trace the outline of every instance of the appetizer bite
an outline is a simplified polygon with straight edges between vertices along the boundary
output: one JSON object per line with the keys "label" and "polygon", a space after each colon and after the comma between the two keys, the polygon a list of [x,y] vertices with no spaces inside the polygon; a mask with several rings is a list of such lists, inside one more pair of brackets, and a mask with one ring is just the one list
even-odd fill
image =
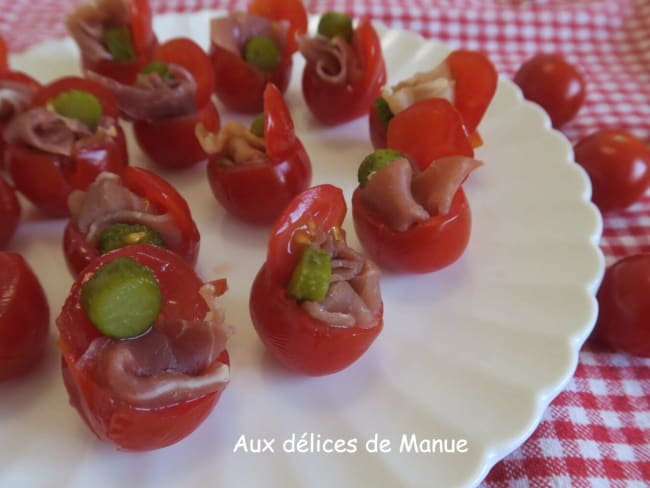
{"label": "appetizer bite", "polygon": [[215,92],[220,101],[229,109],[236,112],[255,113],[263,110],[263,93],[268,82],[273,83],[284,94],[291,78],[292,56],[297,48],[295,37],[296,33],[305,33],[307,26],[307,16],[302,2],[295,0],[254,0],[251,4],[248,12],[237,11],[211,21],[210,30],[211,34],[209,51],[215,75]]}
{"label": "appetizer bite", "polygon": [[142,168],[129,167],[120,175],[102,172],[86,191],[75,190],[68,199],[71,218],[65,228],[63,238],[63,250],[69,268],[75,276],[94,259],[112,250],[131,245],[148,244],[169,249],[178,255],[191,266],[195,265],[199,250],[200,236],[186,201],[170,184],[157,175]]}
{"label": "appetizer bite", "polygon": [[0,252],[0,381],[14,378],[30,370],[43,356],[49,333],[49,307],[42,286],[22,256],[16,253]]}
{"label": "appetizer bite", "polygon": [[95,2],[81,5],[65,20],[68,31],[79,47],[82,67],[86,72],[94,72],[126,84],[133,84],[140,70],[151,61],[158,41],[152,28],[152,15],[148,0],[93,0]]}
{"label": "appetizer bite", "polygon": [[416,102],[430,98],[443,98],[451,102],[460,113],[467,133],[475,147],[482,144],[477,128],[495,93],[498,79],[497,72],[488,58],[478,51],[456,50],[451,53],[438,65],[429,71],[418,73],[392,87],[383,87],[381,94],[372,104],[369,115],[369,127],[372,144],[376,148],[386,148],[386,137],[388,126],[392,117]]}
{"label": "appetizer bite", "polygon": [[13,188],[0,176],[0,249],[3,249],[14,235],[20,220],[21,208]]}
{"label": "appetizer bite", "polygon": [[85,190],[101,171],[120,173],[129,164],[124,133],[118,122],[119,111],[112,93],[96,82],[78,77],[65,77],[45,85],[35,94],[32,107],[13,118],[5,130],[4,137],[7,144],[5,155],[8,169],[16,188],[37,207],[50,217],[62,217],[68,215],[67,198],[74,189]]}
{"label": "appetizer bite", "polygon": [[314,37],[301,36],[298,41],[299,49],[307,61],[302,76],[302,90],[307,105],[316,118],[324,124],[333,125],[349,121],[367,114],[372,101],[379,96],[380,90],[386,80],[386,70],[379,37],[368,19],[361,19],[355,29],[350,15],[337,12],[328,12],[321,17],[318,26],[318,34]]}
{"label": "appetizer bite", "polygon": [[358,359],[370,346],[383,328],[383,304],[380,292],[380,272],[374,263],[347,245],[341,225],[345,217],[346,207],[342,191],[332,185],[320,185],[306,190],[293,200],[276,222],[271,233],[266,261],[255,278],[250,294],[250,313],[257,332],[271,354],[288,368],[307,375],[315,376],[333,373],[345,368]]}
{"label": "appetizer bite", "polygon": [[207,153],[211,154],[207,167],[207,174],[211,189],[216,198],[227,211],[236,217],[251,223],[272,223],[294,196],[307,188],[311,181],[312,170],[310,160],[300,140],[296,137],[290,113],[278,88],[269,82],[264,92],[264,112],[255,118],[250,129],[234,121],[226,123],[218,133],[209,133],[201,124],[197,128],[197,136]]}
{"label": "appetizer bite", "polygon": [[427,99],[416,103],[395,116],[390,124],[387,137],[389,149],[379,149],[364,159],[358,171],[359,186],[354,192],[352,200],[354,226],[360,242],[371,258],[384,268],[400,272],[425,273],[440,269],[454,262],[462,255],[469,241],[471,226],[470,207],[461,186],[471,171],[480,166],[480,162],[473,159],[473,149],[467,138],[460,115],[448,101],[443,99]]}
{"label": "appetizer bite", "polygon": [[231,331],[224,325],[224,312],[215,300],[226,290],[225,280],[203,283],[187,263],[170,251],[150,245],[138,245],[115,250],[92,262],[76,280],[56,322],[60,335],[59,343],[62,353],[62,374],[71,404],[99,439],[110,442],[124,450],[152,450],[173,444],[193,432],[211,412],[229,380],[229,358],[225,346]]}
{"label": "appetizer bite", "polygon": [[209,57],[198,44],[188,38],[176,38],[163,43],[157,48],[153,61],[141,69],[134,84],[124,84],[100,75],[89,73],[89,77],[99,82],[112,91],[123,115],[132,120],[135,138],[143,152],[155,163],[167,169],[180,169],[192,166],[207,157],[194,134],[196,125],[200,123],[214,132],[220,128],[220,117],[217,109],[211,99],[214,85],[214,75]]}

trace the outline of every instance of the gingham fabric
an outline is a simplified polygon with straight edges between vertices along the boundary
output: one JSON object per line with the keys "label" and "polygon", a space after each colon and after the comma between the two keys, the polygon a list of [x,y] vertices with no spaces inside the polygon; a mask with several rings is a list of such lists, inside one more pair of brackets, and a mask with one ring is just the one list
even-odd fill
{"label": "gingham fabric", "polygon": [[[599,128],[616,128],[628,130],[650,142],[650,0],[436,0],[308,0],[304,3],[311,14],[333,9],[371,17],[395,28],[409,29],[458,47],[483,50],[488,53],[502,75],[510,77],[524,60],[538,52],[559,52],[581,69],[588,83],[587,99],[576,119],[563,129],[572,142]],[[492,488],[552,487],[556,488],[611,487],[650,487],[650,360],[611,352],[589,341],[581,352],[579,365],[574,378],[547,410],[539,427],[525,444],[496,465],[481,486]],[[64,36],[63,17],[80,0],[0,0],[0,31],[14,52],[46,39]],[[650,192],[642,201],[627,210],[606,215],[602,247],[609,263],[623,256],[650,251]],[[184,12],[212,8],[244,8],[247,1],[207,0],[151,0],[155,12]]]}

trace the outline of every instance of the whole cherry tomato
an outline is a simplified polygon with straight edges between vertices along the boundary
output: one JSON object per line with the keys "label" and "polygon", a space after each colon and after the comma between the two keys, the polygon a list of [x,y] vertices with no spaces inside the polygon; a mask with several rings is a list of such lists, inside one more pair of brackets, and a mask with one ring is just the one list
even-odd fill
{"label": "whole cherry tomato", "polygon": [[594,333],[597,338],[618,350],[641,356],[650,357],[650,323],[648,319],[650,315],[650,254],[639,254],[621,259],[608,268],[605,275],[597,296],[599,304],[599,314]]}
{"label": "whole cherry tomato", "polygon": [[81,91],[92,95],[101,103],[102,117],[112,128],[107,132],[100,128],[96,129],[94,134],[78,141],[74,144],[69,156],[47,152],[33,147],[22,142],[8,144],[6,148],[6,163],[17,190],[50,217],[62,217],[68,215],[67,197],[73,189],[85,190],[101,171],[119,173],[129,164],[124,133],[118,122],[119,111],[112,93],[96,82],[78,77],[64,77],[44,86],[35,94],[33,102],[34,107],[45,107],[60,94],[71,91]]}
{"label": "whole cherry tomato", "polygon": [[125,60],[109,59],[101,59],[95,60],[91,59],[82,52],[82,66],[84,70],[89,70],[123,83],[128,84],[134,83],[140,70],[152,60],[157,44],[157,39],[152,27],[152,13],[148,0],[124,0],[128,12],[129,24],[126,26],[130,34],[130,40],[134,58]]}
{"label": "whole cherry tomato", "polygon": [[303,34],[307,31],[308,21],[306,10],[301,0],[252,0],[248,7],[248,11],[271,20],[279,21],[284,20],[289,21],[291,28],[288,37],[288,44],[290,52],[294,53],[297,49],[297,44],[295,38],[295,34]]}
{"label": "whole cherry tomato", "polygon": [[[228,381],[214,391],[181,401],[169,401],[153,406],[135,405],[120,397],[119,392],[100,382],[95,375],[102,373],[81,358],[94,340],[105,336],[92,324],[81,303],[83,286],[104,266],[119,258],[128,257],[150,270],[159,286],[162,297],[162,308],[157,321],[179,321],[189,325],[204,322],[210,309],[198,291],[203,287],[203,283],[189,265],[176,255],[164,249],[147,245],[141,245],[122,248],[109,253],[92,262],[76,280],[56,322],[60,335],[59,343],[62,353],[62,375],[72,405],[99,439],[114,443],[119,449],[141,451],[161,448],[179,441],[195,430],[212,411]],[[225,349],[206,369],[210,370],[220,364],[229,365],[228,353]],[[194,373],[198,377],[204,373],[203,369]],[[174,374],[172,366],[167,373]],[[221,293],[215,288],[215,295]]]}
{"label": "whole cherry tomato", "polygon": [[[178,255],[190,265],[195,266],[198,255],[200,243],[200,235],[192,216],[188,205],[184,198],[166,181],[159,176],[145,169],[137,167],[127,167],[121,175],[123,184],[128,190],[150,202],[153,212],[158,215],[169,214],[181,236],[178,243],[169,249]],[[71,219],[65,227],[63,238],[63,250],[69,268],[74,275],[78,274],[92,261],[101,255],[96,244],[89,242]]]}
{"label": "whole cherry tomato", "polygon": [[302,77],[302,88],[305,101],[311,111],[319,121],[329,125],[334,125],[350,121],[367,114],[372,103],[379,95],[381,87],[386,83],[386,70],[379,37],[368,19],[362,19],[354,30],[352,40],[352,49],[360,70],[349,73],[347,81],[341,84],[330,83],[319,76],[315,63],[307,61]]}
{"label": "whole cherry tomato", "polygon": [[524,63],[514,76],[514,81],[521,89],[525,98],[538,104],[548,113],[554,128],[559,128],[572,119],[576,115],[584,100],[586,91],[586,84],[580,72],[560,55],[556,54],[538,54]]}
{"label": "whole cherry tomato", "polygon": [[269,83],[264,93],[264,125],[265,161],[253,164],[223,165],[224,153],[213,154],[209,159],[207,167],[207,175],[213,194],[229,213],[245,221],[256,223],[272,223],[278,216],[293,197],[308,187],[310,183],[312,172],[310,160],[300,140],[296,137],[290,113],[278,88]]}
{"label": "whole cherry tomato", "polygon": [[166,169],[182,169],[193,165],[207,158],[195,135],[195,126],[200,123],[210,131],[217,131],[220,126],[220,115],[210,98],[214,89],[214,74],[210,59],[200,46],[189,38],[175,38],[164,43],[157,49],[154,59],[169,64],[179,65],[188,71],[196,83],[196,112],[180,116],[153,120],[135,120],[133,126],[135,137],[141,149],[153,161]]}
{"label": "whole cherry tomato", "polygon": [[289,278],[306,246],[304,236],[315,237],[334,228],[340,229],[347,209],[341,190],[330,185],[321,185],[307,190],[293,200],[276,222],[271,233],[266,261],[255,278],[250,294],[250,309],[252,320],[257,332],[269,351],[283,364],[290,369],[312,376],[328,374],[341,370],[357,360],[370,346],[381,331],[383,323],[383,307],[376,311],[371,326],[362,327],[358,324],[348,327],[337,327],[319,320],[308,314],[296,299],[290,297],[287,290]]}
{"label": "whole cherry tomato", "polygon": [[625,208],[640,199],[645,193],[650,183],[650,148],[642,141],[628,133],[615,130],[600,130],[584,138],[576,144],[574,150],[576,162],[586,170],[591,180],[592,186],[592,200],[603,212]]}
{"label": "whole cherry tomato", "polygon": [[37,363],[43,355],[49,333],[49,307],[43,289],[34,273],[21,255],[14,253],[0,252],[0,380],[4,380],[18,376],[26,372]]}
{"label": "whole cherry tomato", "polygon": [[12,187],[8,185],[4,179],[0,176],[0,249],[4,248],[16,231],[20,218],[21,210],[19,202]]}

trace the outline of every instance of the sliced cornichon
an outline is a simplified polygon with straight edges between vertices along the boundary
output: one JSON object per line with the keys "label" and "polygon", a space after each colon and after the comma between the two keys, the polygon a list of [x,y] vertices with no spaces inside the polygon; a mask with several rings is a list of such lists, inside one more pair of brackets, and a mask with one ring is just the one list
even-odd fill
{"label": "sliced cornichon", "polygon": [[65,117],[76,119],[85,124],[91,131],[95,130],[101,119],[103,111],[102,106],[98,98],[90,93],[79,90],[69,90],[59,94],[53,99],[49,101],[49,105],[56,112]]}
{"label": "sliced cornichon", "polygon": [[113,59],[117,61],[128,61],[136,58],[131,38],[131,34],[129,30],[125,25],[120,27],[107,28],[104,32],[104,42]]}
{"label": "sliced cornichon", "polygon": [[281,52],[273,39],[270,36],[260,35],[255,36],[248,40],[244,48],[244,59],[253,66],[263,71],[271,71],[275,69],[280,65],[281,59]]}
{"label": "sliced cornichon", "polygon": [[288,287],[288,292],[290,296],[297,300],[319,301],[325,298],[329,288],[331,276],[331,259],[328,252],[311,247],[307,247],[303,252],[300,259],[291,276]]}
{"label": "sliced cornichon", "polygon": [[127,257],[118,257],[100,268],[82,287],[81,298],[81,305],[93,325],[105,335],[118,339],[136,337],[147,331],[152,325],[160,313],[162,302],[162,296],[160,287],[152,271],[131,258]]}
{"label": "sliced cornichon", "polygon": [[250,132],[257,136],[257,137],[264,138],[265,134],[265,122],[264,113],[262,112],[255,117],[252,121],[250,127]]}
{"label": "sliced cornichon", "polygon": [[168,66],[165,62],[159,60],[155,60],[144,66],[140,71],[140,73],[145,74],[157,73],[163,78],[172,78],[173,76]]}
{"label": "sliced cornichon", "polygon": [[318,28],[318,34],[331,39],[337,36],[343,37],[348,43],[352,43],[353,33],[353,25],[351,16],[346,13],[331,11],[324,14],[319,21]]}
{"label": "sliced cornichon", "polygon": [[378,97],[373,103],[374,107],[377,112],[378,116],[384,127],[387,127],[389,122],[394,116],[394,115],[387,102],[383,97]]}
{"label": "sliced cornichon", "polygon": [[358,170],[358,180],[361,187],[364,188],[373,173],[386,166],[397,159],[404,157],[400,152],[390,149],[378,149],[373,152],[364,158]]}
{"label": "sliced cornichon", "polygon": [[130,245],[141,244],[149,244],[161,247],[166,247],[165,243],[162,237],[159,233],[144,225],[140,224],[116,223],[102,231],[99,238],[98,249],[101,254]]}

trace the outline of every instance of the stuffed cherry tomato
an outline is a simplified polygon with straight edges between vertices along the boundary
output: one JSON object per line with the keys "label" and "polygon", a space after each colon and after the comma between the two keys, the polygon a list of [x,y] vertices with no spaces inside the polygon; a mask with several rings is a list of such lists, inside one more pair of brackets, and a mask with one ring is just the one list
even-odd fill
{"label": "stuffed cherry tomato", "polygon": [[307,31],[308,21],[306,10],[301,0],[252,0],[248,7],[249,12],[274,21],[288,21],[290,25],[290,31],[287,37],[288,45],[291,53],[297,51],[296,34],[303,34]]}
{"label": "stuffed cherry tomato", "polygon": [[31,269],[21,255],[14,253],[0,252],[0,380],[13,378],[26,372],[38,362],[43,355],[49,333],[49,307],[42,287]]}
{"label": "stuffed cherry tomato", "polygon": [[21,210],[20,205],[13,188],[0,176],[0,249],[4,248],[16,231],[20,218]]}
{"label": "stuffed cherry tomato", "polygon": [[[273,83],[282,92],[286,91],[291,77],[292,63],[292,55],[296,48],[294,37],[295,31],[302,28],[302,16],[286,12],[286,18],[283,11],[298,8],[297,3],[291,2],[283,7],[273,1],[265,3],[270,4],[274,13],[268,18],[249,12],[235,12],[225,17],[211,20],[211,42],[209,51],[215,75],[215,92],[220,101],[229,109],[237,112],[254,113],[263,111],[263,93],[268,82]],[[272,20],[281,17],[290,22]]]}
{"label": "stuffed cherry tomato", "polygon": [[346,122],[367,114],[372,101],[380,95],[380,89],[386,81],[386,70],[379,37],[368,19],[362,19],[354,29],[351,17],[345,14],[334,12],[328,12],[320,19],[317,36],[311,38],[303,37],[299,38],[299,50],[307,60],[302,77],[302,90],[307,105],[316,118],[324,124],[334,125]]}
{"label": "stuffed cherry tomato", "polygon": [[346,245],[344,230],[340,229],[347,209],[341,190],[330,185],[322,185],[306,190],[293,200],[276,222],[271,233],[266,261],[255,278],[250,294],[250,310],[253,323],[260,337],[271,354],[288,368],[307,375],[315,376],[333,373],[345,368],[357,360],[370,346],[383,327],[383,305],[379,287],[380,273],[374,263]]}
{"label": "stuffed cherry tomato", "polygon": [[71,219],[64,230],[63,243],[64,254],[70,270],[76,275],[95,258],[117,248],[144,243],[167,248],[177,254],[191,266],[195,265],[199,250],[200,236],[185,200],[172,186],[160,177],[142,168],[129,167],[120,176],[110,173],[101,173],[86,192],[76,191],[71,194],[69,200]]}
{"label": "stuffed cherry tomato", "polygon": [[17,190],[50,217],[62,217],[68,214],[67,198],[70,192],[76,189],[85,190],[101,171],[120,172],[129,164],[124,133],[118,122],[119,111],[112,94],[102,86],[90,80],[67,76],[42,87],[34,96],[33,107],[15,116],[5,130],[6,150],[6,163]]}
{"label": "stuffed cherry tomato", "polygon": [[418,73],[392,87],[383,89],[381,97],[377,98],[372,105],[369,116],[370,135],[374,148],[386,148],[387,128],[393,116],[418,101],[430,98],[443,98],[449,100],[461,115],[465,128],[474,146],[482,144],[477,132],[477,128],[496,91],[498,76],[495,68],[485,55],[477,51],[457,50],[448,55],[446,59],[430,71]]}
{"label": "stuffed cherry tomato", "polygon": [[291,116],[280,92],[274,85],[268,84],[264,94],[264,113],[256,119],[260,127],[250,130],[235,122],[226,123],[218,134],[210,134],[200,127],[197,133],[207,152],[212,153],[208,161],[207,174],[213,194],[228,212],[245,221],[256,223],[272,223],[279,215],[292,198],[310,185],[312,171],[309,158],[300,140],[296,137]]}
{"label": "stuffed cherry tomato", "polygon": [[[471,211],[461,186],[470,172],[482,164],[473,159],[473,152],[468,140],[463,135],[462,123],[455,109],[445,99],[429,99],[417,103],[396,115],[389,128],[389,144],[405,153],[392,149],[379,149],[364,159],[359,169],[359,185],[352,198],[354,224],[359,240],[371,258],[384,268],[402,272],[423,273],[438,270],[454,262],[462,255],[469,241],[471,226]],[[427,113],[424,119],[435,123],[425,126],[430,133],[427,139],[419,139],[417,129],[408,130]]]}
{"label": "stuffed cherry tomato", "polygon": [[94,3],[81,5],[66,19],[66,27],[81,51],[81,64],[85,71],[94,72],[127,84],[135,83],[138,72],[151,61],[157,44],[157,40],[152,28],[152,14],[148,0],[95,0]]}
{"label": "stuffed cherry tomato", "polygon": [[214,299],[225,291],[225,280],[204,284],[187,263],[170,251],[149,244],[122,248],[102,256],[89,265],[75,282],[56,322],[60,335],[59,342],[63,357],[62,366],[63,378],[72,405],[99,439],[110,442],[125,450],[152,450],[175,443],[193,432],[211,412],[229,380],[229,360],[226,348],[229,331],[224,325],[224,313]]}

